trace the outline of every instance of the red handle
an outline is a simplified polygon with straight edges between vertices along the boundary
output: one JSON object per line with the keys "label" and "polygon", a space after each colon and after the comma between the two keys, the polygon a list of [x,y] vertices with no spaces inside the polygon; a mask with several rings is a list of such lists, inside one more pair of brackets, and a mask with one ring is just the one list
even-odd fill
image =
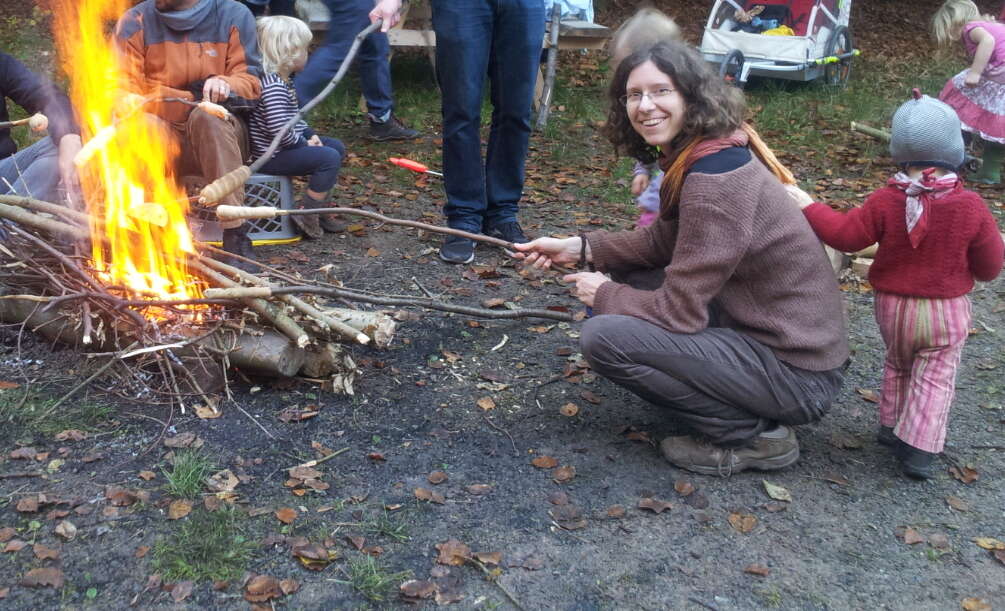
{"label": "red handle", "polygon": [[388,160],[398,166],[417,172],[423,173],[428,172],[428,167],[425,165],[416,161],[405,158],[399,158],[393,157]]}

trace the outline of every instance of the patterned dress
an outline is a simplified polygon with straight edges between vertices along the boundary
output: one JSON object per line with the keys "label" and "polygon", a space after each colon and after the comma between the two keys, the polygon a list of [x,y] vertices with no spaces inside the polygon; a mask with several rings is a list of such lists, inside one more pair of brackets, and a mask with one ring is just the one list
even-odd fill
{"label": "patterned dress", "polygon": [[963,130],[975,134],[988,141],[1005,144],[1005,24],[990,22],[970,22],[963,28],[962,37],[968,56],[973,57],[977,46],[970,38],[971,29],[981,27],[991,34],[995,41],[995,47],[978,84],[973,87],[964,86],[964,81],[968,70],[962,71],[947,82],[939,97],[943,101],[955,109],[963,125]]}

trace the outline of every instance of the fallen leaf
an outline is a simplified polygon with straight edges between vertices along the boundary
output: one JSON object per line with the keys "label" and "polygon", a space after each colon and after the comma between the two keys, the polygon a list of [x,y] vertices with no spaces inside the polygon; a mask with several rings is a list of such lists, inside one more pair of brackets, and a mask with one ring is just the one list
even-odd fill
{"label": "fallen leaf", "polygon": [[531,461],[531,464],[536,467],[542,469],[548,469],[556,467],[558,464],[558,460],[550,456],[542,455],[535,458]]}
{"label": "fallen leaf", "polygon": [[264,602],[282,596],[282,592],[279,580],[273,577],[265,575],[257,575],[248,581],[245,588],[244,597],[248,602]]}
{"label": "fallen leaf", "polygon": [[7,542],[3,550],[4,553],[15,553],[19,551],[24,548],[27,544],[23,541],[19,539],[14,539]]}
{"label": "fallen leaf", "polygon": [[556,469],[552,472],[552,478],[555,483],[564,483],[570,481],[575,478],[576,470],[574,466],[563,466]]}
{"label": "fallen leaf", "polygon": [[0,528],[0,543],[4,543],[8,541],[13,538],[16,534],[16,529],[9,527]]}
{"label": "fallen leaf", "polygon": [[842,475],[835,473],[829,473],[822,476],[823,480],[839,485],[844,486],[850,485],[850,481]]}
{"label": "fallen leaf", "polygon": [[478,560],[484,564],[496,566],[500,565],[502,558],[502,552],[477,552],[472,555]]}
{"label": "fallen leaf", "polygon": [[276,511],[275,515],[278,520],[285,524],[291,524],[298,516],[298,512],[291,508],[285,507],[287,508],[282,508]]}
{"label": "fallen leaf", "polygon": [[4,588],[0,588],[0,599],[3,599],[7,597],[9,593],[10,589],[9,587],[2,587]]}
{"label": "fallen leaf", "polygon": [[67,520],[63,520],[58,524],[54,530],[55,534],[59,535],[68,541],[74,539],[77,533],[77,529],[75,525]]}
{"label": "fallen leaf", "polygon": [[201,419],[214,419],[218,418],[222,415],[222,411],[211,406],[199,404],[194,407],[195,414]]}
{"label": "fallen leaf", "polygon": [[370,257],[376,257],[380,256],[381,252],[381,251],[373,247],[369,247],[366,252],[366,255]]}
{"label": "fallen leaf", "polygon": [[39,506],[38,497],[35,495],[20,498],[16,506],[16,511],[23,513],[29,513],[38,511]]}
{"label": "fallen leaf", "polygon": [[1002,564],[1005,565],[1005,550],[994,550],[992,553],[995,558]]}
{"label": "fallen leaf", "polygon": [[608,518],[619,519],[625,516],[626,512],[625,508],[621,505],[612,505],[607,509],[606,513]]}
{"label": "fallen leaf", "polygon": [[832,434],[829,439],[829,443],[834,447],[840,449],[861,449],[864,445],[864,441],[860,438],[841,431],[837,431]]}
{"label": "fallen leaf", "polygon": [[950,542],[948,536],[943,533],[934,533],[928,536],[928,542],[933,548],[940,549],[950,549]]}
{"label": "fallen leaf", "polygon": [[973,540],[981,548],[988,550],[1005,550],[1005,543],[997,539],[988,537],[978,537]]}
{"label": "fallen leaf", "polygon": [[[202,444],[195,434],[191,432],[186,432],[169,438],[165,438],[163,443],[165,447],[174,448],[200,447]],[[201,443],[195,445],[197,440]]]}
{"label": "fallen leaf", "polygon": [[504,305],[506,299],[500,298],[490,298],[482,301],[481,306],[488,309],[498,307]]}
{"label": "fallen leaf", "polygon": [[18,383],[7,381],[0,381],[0,390],[4,390],[18,388],[20,387],[20,384]]}
{"label": "fallen leaf", "polygon": [[469,547],[457,539],[449,539],[448,541],[434,545],[439,552],[437,559],[438,564],[457,566],[463,565],[467,560],[471,558],[471,551]]}
{"label": "fallen leaf", "polygon": [[550,493],[547,500],[554,505],[567,505],[570,501],[568,494],[563,491],[555,491],[555,492]]}
{"label": "fallen leaf", "polygon": [[226,580],[216,580],[212,583],[212,587],[214,591],[224,591],[228,589],[230,585],[230,582]]}
{"label": "fallen leaf", "polygon": [[405,582],[400,585],[400,589],[401,595],[407,599],[413,599],[417,600],[428,599],[432,597],[436,591],[436,586],[432,581],[418,580],[413,579]]}
{"label": "fallen leaf", "polygon": [[965,512],[969,511],[969,507],[968,503],[964,500],[958,497],[954,496],[948,496],[946,499],[947,504],[954,509],[961,512]]}
{"label": "fallen leaf", "polygon": [[9,457],[16,460],[34,460],[38,453],[36,449],[32,447],[25,446],[10,452]]}
{"label": "fallen leaf", "polygon": [[291,407],[281,410],[277,417],[277,418],[286,423],[298,422],[310,419],[318,415],[320,412],[315,409],[310,409],[308,408],[302,409],[295,407]]}
{"label": "fallen leaf", "polygon": [[637,506],[640,509],[648,510],[658,514],[662,513],[663,511],[672,509],[673,505],[669,502],[653,498],[645,497],[640,500]]}
{"label": "fallen leaf", "polygon": [[432,484],[437,485],[446,481],[447,481],[448,477],[446,473],[442,471],[432,471],[427,477],[427,481]]}
{"label": "fallen leaf", "polygon": [[146,481],[149,481],[156,477],[156,473],[146,470],[138,472],[138,477]]}
{"label": "fallen leaf", "polygon": [[971,465],[959,466],[954,465],[949,468],[949,473],[956,479],[966,484],[969,484],[975,481],[979,478],[979,473]]}
{"label": "fallen leaf", "polygon": [[168,508],[168,520],[176,520],[187,516],[192,510],[192,504],[189,500],[179,499],[171,502]]}
{"label": "fallen leaf", "polygon": [[320,571],[324,569],[332,562],[338,558],[339,554],[337,550],[327,548],[321,544],[315,543],[304,543],[292,546],[291,553],[295,557],[301,562],[304,567],[311,570]]}
{"label": "fallen leaf", "polygon": [[21,580],[20,584],[27,587],[42,587],[46,586],[61,589],[64,584],[64,575],[60,569],[52,567],[30,569]]}
{"label": "fallen leaf", "polygon": [[579,413],[579,407],[575,403],[569,402],[559,408],[559,412],[563,415],[569,417],[573,417]]}
{"label": "fallen leaf", "polygon": [[64,517],[69,515],[69,511],[63,510],[53,509],[46,514],[46,519],[53,521]]}
{"label": "fallen leaf", "polygon": [[742,572],[757,575],[763,577],[767,577],[770,572],[770,568],[760,564],[754,563],[745,567]]}
{"label": "fallen leaf", "polygon": [[755,516],[748,514],[743,514],[735,512],[729,514],[728,520],[731,526],[738,532],[742,534],[746,534],[752,531],[757,524],[757,520]]}
{"label": "fallen leaf", "polygon": [[992,611],[992,606],[982,599],[971,597],[962,599],[961,606],[965,611]]}
{"label": "fallen leaf", "polygon": [[384,454],[380,452],[371,452],[366,456],[370,459],[376,461],[386,461]]}
{"label": "fallen leaf", "polygon": [[790,493],[786,488],[772,484],[765,480],[761,480],[769,497],[775,500],[791,502],[792,498]]}
{"label": "fallen leaf", "polygon": [[142,546],[138,546],[134,552],[134,558],[141,558],[145,557],[151,548],[145,545],[140,545]]}
{"label": "fallen leaf", "polygon": [[674,488],[676,492],[682,496],[686,497],[692,494],[696,489],[693,483],[687,480],[677,480],[674,484]]}
{"label": "fallen leaf", "polygon": [[916,530],[910,527],[909,527],[904,530],[902,537],[905,544],[912,545],[924,542],[925,538]]}
{"label": "fallen leaf", "polygon": [[361,550],[365,543],[364,537],[358,536],[346,536],[346,539],[349,544],[357,550]]}
{"label": "fallen leaf", "polygon": [[775,513],[788,510],[788,503],[767,503],[762,506],[767,511],[771,513]]}
{"label": "fallen leaf", "polygon": [[869,389],[860,388],[856,388],[856,392],[865,400],[869,402],[875,403],[879,403],[880,399],[879,395],[876,391]]}
{"label": "fallen leaf", "polygon": [[85,432],[75,429],[68,429],[55,434],[55,440],[60,441],[81,441],[87,439],[87,435]]}
{"label": "fallen leaf", "polygon": [[45,560],[47,559],[58,560],[60,556],[60,552],[56,549],[50,548],[42,544],[35,544],[33,547],[33,553],[38,560]]}
{"label": "fallen leaf", "polygon": [[284,595],[288,595],[294,593],[300,589],[300,583],[296,580],[291,578],[287,578],[280,581],[280,588]]}
{"label": "fallen leaf", "polygon": [[595,405],[599,405],[601,403],[601,399],[593,392],[588,390],[584,390],[580,395],[581,398],[590,403]]}
{"label": "fallen leaf", "polygon": [[465,487],[465,490],[471,494],[478,495],[483,495],[491,492],[492,486],[488,484],[473,484]]}
{"label": "fallen leaf", "polygon": [[318,470],[312,467],[302,465],[288,469],[288,473],[291,478],[302,480],[317,479],[321,478],[323,474]]}
{"label": "fallen leaf", "polygon": [[414,496],[419,500],[441,504],[445,504],[445,499],[443,495],[425,488],[419,487],[414,489]]}
{"label": "fallen leaf", "polygon": [[214,492],[232,492],[240,482],[237,476],[232,473],[229,469],[225,469],[218,472],[207,478],[206,483],[208,488]]}
{"label": "fallen leaf", "polygon": [[180,603],[190,596],[194,587],[194,582],[190,580],[186,580],[175,583],[170,592],[172,600],[176,603]]}
{"label": "fallen leaf", "polygon": [[496,406],[496,404],[492,398],[487,396],[480,398],[476,401],[476,405],[483,410],[486,411],[493,410]]}

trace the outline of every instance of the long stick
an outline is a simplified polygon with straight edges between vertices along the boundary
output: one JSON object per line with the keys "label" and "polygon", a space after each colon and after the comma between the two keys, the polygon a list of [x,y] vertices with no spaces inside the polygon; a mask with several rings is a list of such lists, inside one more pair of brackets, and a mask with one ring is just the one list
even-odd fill
{"label": "long stick", "polygon": [[214,210],[220,220],[229,220],[259,218],[273,218],[279,216],[284,216],[318,214],[340,214],[360,216],[376,220],[384,224],[411,227],[431,232],[462,237],[475,241],[494,245],[510,250],[514,250],[513,243],[498,238],[430,224],[417,221],[389,217],[375,212],[343,207],[286,210],[268,206],[250,206],[246,207],[225,205],[219,205]]}
{"label": "long stick", "polygon": [[549,34],[549,47],[547,57],[546,76],[536,123],[536,129],[541,130],[546,126],[550,111],[550,105],[553,92],[557,64],[559,32],[560,28],[561,6],[557,1],[553,6]]}
{"label": "long stick", "polygon": [[876,128],[853,121],[850,124],[851,129],[871,136],[877,139],[888,142],[890,141],[891,137],[890,133],[884,130]]}

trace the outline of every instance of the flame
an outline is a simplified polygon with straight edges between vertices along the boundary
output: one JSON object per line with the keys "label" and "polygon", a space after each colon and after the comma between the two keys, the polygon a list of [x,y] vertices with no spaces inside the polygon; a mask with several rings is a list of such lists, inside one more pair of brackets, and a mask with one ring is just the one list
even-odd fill
{"label": "flame", "polygon": [[[171,300],[201,297],[199,282],[188,273],[184,254],[195,252],[186,220],[188,201],[174,173],[180,153],[178,142],[157,123],[141,112],[122,114],[122,100],[130,98],[125,61],[109,35],[109,27],[132,5],[128,0],[56,0],[54,31],[63,66],[71,81],[70,96],[79,117],[89,156],[78,156],[82,187],[90,219],[93,264],[106,283],[123,286],[135,295]],[[136,210],[157,210],[158,214],[136,214]]]}

